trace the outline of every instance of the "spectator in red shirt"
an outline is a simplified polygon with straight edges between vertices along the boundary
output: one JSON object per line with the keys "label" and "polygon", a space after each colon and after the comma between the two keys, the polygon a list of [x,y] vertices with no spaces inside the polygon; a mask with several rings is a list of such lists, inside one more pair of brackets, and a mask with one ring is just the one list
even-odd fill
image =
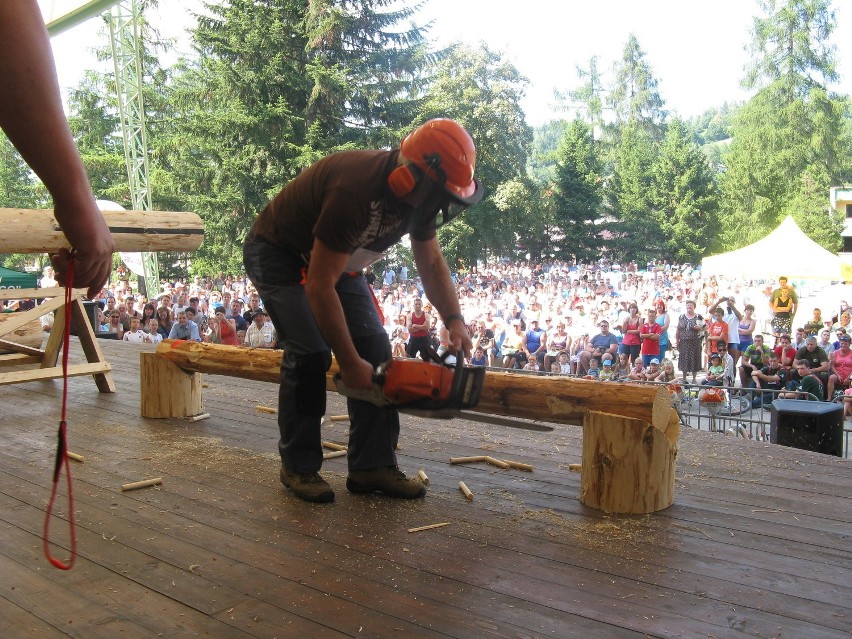
{"label": "spectator in red shirt", "polygon": [[790,335],[785,333],[779,337],[779,345],[775,347],[774,351],[778,356],[780,367],[789,373],[794,366],[796,354],[796,350],[791,344],[791,339]]}
{"label": "spectator in red shirt", "polygon": [[656,323],[656,309],[650,308],[647,312],[647,317],[640,329],[639,337],[641,341],[641,353],[644,367],[648,367],[652,359],[658,359],[660,352],[660,336],[662,332],[662,327]]}
{"label": "spectator in red shirt", "polygon": [[729,331],[728,324],[723,320],[724,310],[720,308],[716,308],[713,313],[713,319],[708,322],[707,327],[707,354],[717,353],[721,356],[727,352],[727,343]]}

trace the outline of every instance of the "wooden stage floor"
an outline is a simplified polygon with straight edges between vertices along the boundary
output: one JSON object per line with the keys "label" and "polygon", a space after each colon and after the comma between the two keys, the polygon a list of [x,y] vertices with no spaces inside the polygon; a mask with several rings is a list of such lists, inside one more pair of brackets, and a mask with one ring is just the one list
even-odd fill
{"label": "wooden stage floor", "polygon": [[[399,465],[410,474],[423,467],[432,482],[426,499],[414,503],[346,493],[344,458],[325,461],[324,473],[338,494],[334,505],[310,505],[290,496],[278,482],[276,417],[254,407],[276,405],[276,386],[223,377],[205,377],[205,421],[147,420],[139,417],[138,346],[102,341],[119,390],[114,394],[99,394],[91,377],[72,378],[70,385],[69,450],[85,456],[85,463],[72,462],[79,556],[72,571],[54,570],[43,557],[41,531],[50,486],[61,395],[59,380],[3,386],[0,458],[0,637],[146,638],[151,637],[456,637],[463,639],[498,637],[771,637],[805,639],[849,637],[852,630],[852,466],[848,460],[686,429],[680,443],[675,505],[652,516],[615,517],[585,507],[577,501],[580,477],[567,466],[581,461],[581,427],[559,426],[550,434],[456,420],[444,422],[404,416]],[[484,454],[533,464],[534,473],[482,465],[450,466],[449,457]],[[50,529],[56,556],[68,557],[65,496]],[[121,492],[122,483],[162,476],[160,487]],[[346,443],[346,423],[325,426],[324,439]],[[339,395],[329,394],[329,415],[346,412]],[[457,489],[462,479],[476,495],[469,503]],[[442,522],[449,526],[415,533],[407,529]]]}

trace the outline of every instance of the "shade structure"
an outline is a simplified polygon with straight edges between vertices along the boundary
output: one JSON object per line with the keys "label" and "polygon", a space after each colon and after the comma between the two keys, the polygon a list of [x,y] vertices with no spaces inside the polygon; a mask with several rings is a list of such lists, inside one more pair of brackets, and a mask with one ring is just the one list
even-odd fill
{"label": "shade structure", "polygon": [[841,261],[838,256],[825,249],[805,234],[792,217],[788,216],[776,229],[757,242],[736,250],[702,259],[701,268],[703,274],[720,276],[737,277],[747,280],[758,279],[773,279],[781,275],[800,280],[814,279],[836,281],[841,280]]}
{"label": "shade structure", "polygon": [[36,274],[17,271],[9,269],[0,266],[0,289],[19,288],[33,288],[37,287],[38,277]]}

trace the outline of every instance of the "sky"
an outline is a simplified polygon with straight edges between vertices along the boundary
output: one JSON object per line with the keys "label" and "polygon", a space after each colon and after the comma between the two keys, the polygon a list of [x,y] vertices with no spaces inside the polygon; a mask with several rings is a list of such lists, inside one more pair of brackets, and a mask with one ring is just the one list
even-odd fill
{"label": "sky", "polygon": [[[619,58],[630,33],[635,34],[655,77],[667,111],[688,118],[728,102],[746,100],[749,96],[740,86],[749,57],[746,50],[754,17],[762,14],[755,0],[529,0],[428,0],[416,20],[419,25],[434,20],[430,35],[441,44],[459,41],[475,45],[484,41],[492,51],[501,52],[530,82],[522,105],[529,124],[536,126],[565,115],[557,109],[554,90],[566,91],[578,86],[577,66],[587,67],[591,56],[599,56],[598,68],[607,73]],[[76,85],[85,69],[98,67],[90,48],[109,42],[101,20],[94,19],[52,39],[60,85],[66,90]],[[159,8],[147,11],[147,19],[166,36],[177,38],[179,50],[189,51],[187,29],[194,23],[188,11],[201,5],[197,0],[161,0]],[[852,1],[834,0],[837,23],[831,42],[836,45],[840,82],[830,87],[841,93],[852,94]],[[43,9],[57,0],[40,0]]]}

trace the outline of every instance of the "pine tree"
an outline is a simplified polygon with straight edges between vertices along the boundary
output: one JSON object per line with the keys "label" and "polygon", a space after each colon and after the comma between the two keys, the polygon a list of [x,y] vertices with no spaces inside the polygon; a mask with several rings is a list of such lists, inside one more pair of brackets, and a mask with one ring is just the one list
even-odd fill
{"label": "pine tree", "polygon": [[601,162],[598,156],[598,150],[589,125],[579,120],[574,120],[567,129],[558,149],[553,198],[553,217],[556,228],[561,237],[556,245],[556,256],[561,259],[575,258],[580,261],[589,261],[599,256],[601,244],[600,232],[603,227],[597,225],[601,218],[602,192]]}
{"label": "pine tree", "polygon": [[638,123],[631,123],[621,129],[619,142],[613,153],[613,169],[608,181],[608,202],[612,220],[610,224],[615,236],[614,244],[620,259],[634,259],[643,260],[661,257],[665,242],[665,238],[658,224],[650,198],[650,186],[652,182],[652,172],[657,152],[654,141],[650,133]]}
{"label": "pine tree", "polygon": [[[723,181],[726,206],[724,225],[730,245],[743,244],[763,236],[780,223],[789,210],[789,203],[807,195],[815,180],[824,185],[826,200],[829,185],[841,183],[852,177],[848,150],[852,141],[843,125],[849,103],[827,91],[827,84],[836,77],[833,48],[828,44],[835,22],[830,0],[762,0],[765,17],[755,19],[752,50],[755,57],[744,82],[745,86],[759,90],[739,113],[732,128],[733,140],[725,160],[727,168]],[[802,221],[804,227],[821,228],[830,234],[831,225],[822,220]],[[811,215],[826,218],[828,209],[815,212],[810,206]],[[836,243],[836,238],[822,236],[828,244]],[[811,181],[802,181],[805,174],[811,175]]]}
{"label": "pine tree", "polygon": [[650,197],[654,210],[654,218],[660,229],[664,241],[663,256],[681,262],[698,262],[714,239],[718,198],[712,174],[704,154],[691,137],[687,128],[682,121],[675,119],[668,123],[666,135],[653,168],[650,192]]}
{"label": "pine tree", "polygon": [[616,66],[616,77],[613,89],[607,98],[615,115],[617,128],[630,124],[637,126],[645,130],[653,140],[658,140],[662,132],[662,125],[666,114],[663,108],[664,102],[658,91],[658,83],[635,35],[631,34],[623,50],[622,59]]}

